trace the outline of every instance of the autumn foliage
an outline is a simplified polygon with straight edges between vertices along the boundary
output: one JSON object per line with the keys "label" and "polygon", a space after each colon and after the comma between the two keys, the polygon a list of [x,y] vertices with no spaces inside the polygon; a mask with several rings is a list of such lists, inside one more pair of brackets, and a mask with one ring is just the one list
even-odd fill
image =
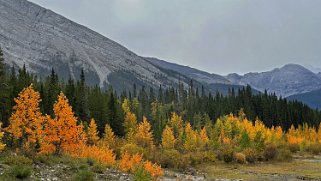
{"label": "autumn foliage", "polygon": [[37,142],[41,140],[43,130],[42,129],[45,118],[40,111],[39,105],[40,101],[40,94],[33,89],[33,84],[21,91],[18,96],[15,100],[16,105],[13,108],[13,113],[9,119],[10,124],[6,131],[11,134],[18,147],[21,145],[24,148],[28,150],[35,148]]}
{"label": "autumn foliage", "polygon": [[[137,120],[136,115],[131,112],[132,108],[129,100],[125,99],[123,104],[125,137],[117,137],[109,124],[105,125],[104,132],[99,134],[95,120],[91,119],[87,130],[74,114],[66,96],[61,92],[53,107],[54,116],[42,115],[39,108],[40,96],[31,85],[21,92],[15,100],[16,104],[13,108],[13,112],[9,120],[11,124],[4,130],[14,142],[14,147],[20,147],[24,150],[37,152],[39,154],[67,155],[77,158],[91,158],[104,165],[116,167],[125,172],[134,173],[138,168],[142,168],[154,178],[164,175],[164,173],[160,165],[153,163],[159,163],[166,166],[183,167],[189,164],[201,163],[207,161],[213,161],[217,158],[229,162],[234,161],[241,164],[252,163],[256,160],[262,160],[281,159],[282,154],[288,157],[286,148],[292,151],[310,150],[314,153],[321,153],[321,122],[318,128],[304,124],[297,127],[291,126],[289,130],[284,130],[279,126],[266,127],[258,118],[254,121],[248,120],[244,113],[240,112],[238,116],[231,114],[221,117],[215,121],[207,120],[204,125],[192,125],[178,114],[174,112],[169,119],[164,121],[158,134],[161,139],[155,139],[152,126],[145,116],[142,120]],[[5,133],[1,129],[0,136],[0,141]],[[0,142],[0,151],[6,146]],[[120,156],[120,160],[115,159]]]}
{"label": "autumn foliage", "polygon": [[83,125],[77,125],[77,120],[67,99],[65,95],[61,92],[56,103],[54,105],[54,109],[55,119],[49,119],[44,129],[44,135],[43,140],[41,146],[41,153],[46,153],[60,155],[66,151],[71,151],[76,149],[80,146],[84,145],[86,142],[86,136],[83,130]]}

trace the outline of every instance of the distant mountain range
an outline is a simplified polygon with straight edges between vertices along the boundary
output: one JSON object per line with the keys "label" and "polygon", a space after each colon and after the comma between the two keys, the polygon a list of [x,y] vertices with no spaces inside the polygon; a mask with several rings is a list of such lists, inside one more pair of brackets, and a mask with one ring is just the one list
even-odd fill
{"label": "distant mountain range", "polygon": [[177,86],[179,82],[183,83],[186,88],[192,79],[197,88],[203,85],[206,90],[213,92],[217,91],[226,94],[229,88],[239,89],[248,84],[256,90],[261,91],[275,92],[278,96],[287,97],[302,101],[312,107],[321,107],[320,93],[321,87],[321,73],[315,73],[300,65],[294,64],[289,64],[282,67],[270,71],[258,73],[248,73],[244,75],[232,74],[225,76],[210,73],[189,67],[176,64],[154,58],[148,58],[137,55],[123,46],[91,30],[49,10],[39,6],[26,0],[0,0],[0,45],[4,52],[6,64],[10,66],[22,67],[25,64],[28,70],[36,74],[41,77],[47,76],[53,67],[63,79],[68,79],[70,75],[73,79],[78,77],[82,68],[84,69],[88,84],[93,85],[97,84],[103,87],[111,85],[117,90],[131,89],[134,82],[139,86],[148,86],[156,88],[160,85],[164,87]]}
{"label": "distant mountain range", "polygon": [[225,77],[234,84],[243,85],[250,85],[257,90],[262,91],[266,90],[269,92],[275,92],[279,96],[287,97],[292,95],[305,93],[313,91],[321,88],[321,80],[320,75],[316,74],[304,67],[300,65],[294,64],[288,64],[284,66],[270,71],[259,73],[248,73],[243,76],[236,74],[230,74]]}

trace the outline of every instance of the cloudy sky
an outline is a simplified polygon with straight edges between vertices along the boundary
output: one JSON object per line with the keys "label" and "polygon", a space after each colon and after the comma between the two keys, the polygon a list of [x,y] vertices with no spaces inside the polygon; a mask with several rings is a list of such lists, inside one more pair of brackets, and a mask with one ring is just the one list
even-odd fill
{"label": "cloudy sky", "polygon": [[243,73],[254,71],[264,71],[290,63],[298,63],[304,65],[311,65],[315,67],[321,67],[321,0],[316,0],[29,0],[56,12],[76,22],[86,26],[125,46],[139,55],[155,57],[169,61],[205,70],[212,73],[225,74],[232,72]]}

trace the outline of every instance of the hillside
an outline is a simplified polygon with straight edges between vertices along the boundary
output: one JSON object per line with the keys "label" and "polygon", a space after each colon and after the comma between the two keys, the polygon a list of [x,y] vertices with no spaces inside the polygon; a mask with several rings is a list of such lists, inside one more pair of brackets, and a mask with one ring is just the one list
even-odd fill
{"label": "hillside", "polygon": [[297,100],[302,102],[313,108],[321,109],[321,89],[320,89],[318,90],[317,90],[301,94],[298,94],[287,97],[288,100]]}

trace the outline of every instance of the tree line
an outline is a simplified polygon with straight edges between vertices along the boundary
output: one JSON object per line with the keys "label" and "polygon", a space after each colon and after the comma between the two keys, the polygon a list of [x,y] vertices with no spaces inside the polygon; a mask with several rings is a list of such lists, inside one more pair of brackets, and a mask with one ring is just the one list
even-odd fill
{"label": "tree line", "polygon": [[265,93],[253,93],[251,87],[247,86],[239,90],[230,89],[228,95],[224,95],[218,92],[214,93],[207,93],[203,87],[194,87],[192,79],[188,87],[184,87],[183,83],[179,83],[179,87],[163,87],[160,85],[158,89],[150,87],[132,85],[132,90],[124,90],[121,92],[114,91],[112,87],[105,89],[100,88],[98,85],[91,87],[87,86],[84,71],[82,69],[77,81],[71,78],[66,82],[59,78],[59,77],[52,68],[51,74],[44,78],[40,78],[27,71],[25,66],[17,71],[15,67],[7,68],[4,64],[3,53],[0,50],[0,102],[1,106],[0,115],[4,127],[9,126],[9,118],[12,113],[12,108],[14,105],[14,99],[23,88],[27,87],[32,83],[34,87],[40,94],[41,101],[40,106],[40,111],[52,117],[54,113],[52,108],[60,91],[64,92],[79,122],[83,122],[88,125],[91,117],[95,119],[97,123],[97,128],[100,136],[102,135],[106,124],[109,124],[117,136],[124,136],[125,132],[124,123],[125,113],[121,106],[125,103],[129,105],[132,112],[136,115],[138,120],[142,120],[143,116],[150,120],[153,131],[157,141],[160,141],[162,132],[172,112],[177,112],[182,118],[190,123],[192,127],[199,130],[205,125],[206,121],[211,120],[213,124],[219,118],[230,113],[238,114],[241,109],[250,120],[260,119],[267,127],[280,126],[285,130],[289,129],[292,124],[296,127],[300,124],[307,123],[308,125],[317,127],[320,123],[321,117],[320,111],[312,109],[300,102],[294,101],[289,101],[284,98],[278,97],[274,94]]}

